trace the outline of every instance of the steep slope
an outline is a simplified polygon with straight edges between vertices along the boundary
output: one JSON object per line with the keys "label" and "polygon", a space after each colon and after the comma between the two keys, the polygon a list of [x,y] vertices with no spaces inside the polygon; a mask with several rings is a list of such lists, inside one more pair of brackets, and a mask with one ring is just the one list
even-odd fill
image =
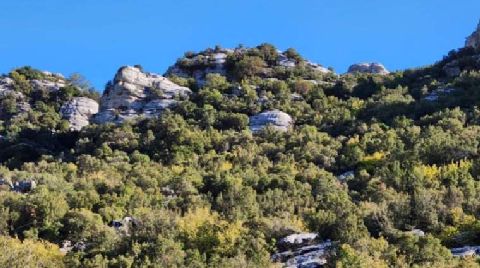
{"label": "steep slope", "polygon": [[[84,87],[80,81],[28,68],[19,68],[0,78],[0,237],[14,245],[34,240],[49,246],[36,248],[45,257],[44,247],[60,251],[59,257],[68,267],[277,267],[477,267],[480,233],[480,49],[468,41],[467,46],[451,52],[441,60],[429,66],[390,73],[379,64],[358,64],[352,72],[340,75],[306,60],[294,50],[279,51],[272,45],[264,44],[251,48],[224,49],[219,47],[185,55],[162,76],[144,71],[138,66],[120,68],[104,92],[96,113],[98,96]],[[0,255],[13,260],[8,250]],[[59,244],[59,249],[47,243]]]}

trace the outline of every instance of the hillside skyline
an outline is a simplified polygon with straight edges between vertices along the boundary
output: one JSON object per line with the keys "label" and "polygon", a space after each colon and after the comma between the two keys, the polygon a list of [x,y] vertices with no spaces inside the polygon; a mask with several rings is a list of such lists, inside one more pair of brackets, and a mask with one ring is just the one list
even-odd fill
{"label": "hillside skyline", "polygon": [[211,1],[171,3],[157,3],[145,0],[141,5],[132,2],[116,3],[109,1],[98,3],[88,0],[86,4],[63,3],[53,0],[40,2],[26,1],[19,3],[0,3],[0,22],[5,28],[7,38],[0,42],[0,51],[3,51],[0,73],[7,73],[16,67],[28,65],[39,69],[62,73],[66,75],[77,72],[85,76],[100,92],[119,66],[141,64],[148,71],[162,73],[187,51],[198,51],[217,45],[227,48],[233,48],[240,44],[253,47],[265,42],[272,44],[283,50],[293,46],[303,57],[328,67],[333,67],[337,73],[344,73],[351,64],[359,62],[381,62],[391,71],[428,65],[439,60],[451,50],[463,47],[465,39],[474,29],[479,19],[477,12],[480,6],[477,1],[465,1],[453,6],[447,1],[426,1],[419,3],[410,0],[400,4],[387,4],[370,1],[366,3],[310,3],[302,1],[293,5],[284,0],[272,5],[265,1],[246,1],[242,6]]}

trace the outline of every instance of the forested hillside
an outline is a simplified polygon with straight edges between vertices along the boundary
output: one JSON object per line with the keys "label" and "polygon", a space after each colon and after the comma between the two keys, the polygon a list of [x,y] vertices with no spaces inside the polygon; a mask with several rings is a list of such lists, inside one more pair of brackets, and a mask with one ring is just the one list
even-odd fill
{"label": "forested hillside", "polygon": [[[270,44],[232,49],[217,47],[198,52],[187,52],[163,76],[148,72],[140,66],[121,67],[101,96],[79,74],[68,78],[29,67],[18,68],[0,77],[0,267],[284,267],[420,267],[478,267],[480,262],[475,256],[480,242],[480,106],[480,29],[468,39],[465,48],[452,51],[436,63],[421,68],[390,72],[380,64],[356,64],[344,75],[309,61],[293,49],[280,51]],[[298,248],[319,246],[308,257]],[[296,235],[308,238],[290,241]]]}

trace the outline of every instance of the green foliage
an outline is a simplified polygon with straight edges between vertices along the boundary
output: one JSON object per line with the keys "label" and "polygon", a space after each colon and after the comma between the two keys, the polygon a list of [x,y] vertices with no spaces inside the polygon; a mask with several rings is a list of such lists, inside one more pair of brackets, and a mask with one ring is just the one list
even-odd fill
{"label": "green foliage", "polygon": [[[322,240],[331,239],[335,246],[327,259],[330,267],[478,267],[477,259],[454,259],[446,247],[480,244],[480,185],[478,85],[480,78],[477,63],[469,60],[473,51],[454,52],[436,65],[383,76],[364,74],[338,76],[315,72],[293,48],[286,51],[287,57],[296,61],[298,65],[289,69],[276,66],[279,55],[275,47],[267,43],[257,47],[227,52],[226,74],[209,74],[191,97],[157,118],[143,119],[122,124],[91,125],[78,132],[70,132],[58,112],[62,102],[77,96],[95,97],[86,81],[77,75],[65,80],[66,86],[56,92],[35,92],[31,84],[32,79],[50,79],[42,73],[27,67],[12,71],[9,75],[14,81],[14,92],[0,97],[0,177],[13,182],[29,179],[38,181],[38,188],[26,193],[11,192],[8,185],[0,186],[0,246],[6,254],[0,254],[0,267],[6,263],[23,267],[191,267],[271,267],[270,254],[275,251],[279,239],[294,232],[317,232]],[[291,115],[295,122],[294,128],[285,133],[269,128],[254,134],[248,129],[249,116],[269,109],[279,109]],[[210,54],[224,50],[219,47],[198,53],[189,53],[177,63],[188,71],[186,77],[172,77],[175,82],[189,87],[197,83],[188,74],[196,68],[211,68]],[[457,78],[447,78],[441,69],[447,62],[458,59],[464,72]],[[441,95],[436,102],[424,98],[434,90],[449,86],[456,87],[454,93]],[[61,255],[57,246],[66,240],[85,247]],[[132,216],[136,221],[117,230],[108,223]],[[414,228],[422,229],[427,235],[420,237],[408,232]],[[21,112],[23,103],[32,108]],[[24,264],[28,256],[32,256],[30,264]],[[349,171],[345,178],[336,176]]]}

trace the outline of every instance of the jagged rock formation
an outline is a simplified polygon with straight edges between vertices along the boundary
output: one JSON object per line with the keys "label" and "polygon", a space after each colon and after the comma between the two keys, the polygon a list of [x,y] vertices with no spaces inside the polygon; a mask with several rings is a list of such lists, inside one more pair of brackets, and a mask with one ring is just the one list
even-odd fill
{"label": "jagged rock formation", "polygon": [[91,117],[95,114],[97,114],[99,109],[99,104],[94,100],[89,98],[83,97],[76,97],[71,100],[63,105],[60,110],[60,113],[63,118],[69,121],[71,130],[77,130],[77,131],[88,125]]}
{"label": "jagged rock formation", "polygon": [[277,110],[269,110],[271,111],[266,111],[256,115],[250,117],[250,130],[253,132],[257,132],[268,126],[270,126],[279,131],[287,131],[293,124],[293,120],[290,115],[281,111]]}
{"label": "jagged rock formation", "polygon": [[136,118],[140,116],[150,117],[159,115],[162,111],[175,105],[178,101],[177,99],[187,98],[192,93],[189,88],[177,85],[168,79],[157,74],[143,72],[140,68],[128,66],[119,69],[113,81],[106,89],[101,99],[100,111],[94,118],[94,122],[101,123],[111,122],[120,123],[126,120]]}
{"label": "jagged rock formation", "polygon": [[348,72],[349,73],[365,73],[378,74],[385,75],[390,73],[382,64],[378,63],[357,63],[359,64],[354,64],[349,67]]}
{"label": "jagged rock formation", "polygon": [[283,263],[285,267],[293,268],[304,267],[323,267],[326,263],[326,258],[328,251],[332,246],[332,242],[328,241],[320,243],[316,241],[318,235],[314,233],[300,233],[290,235],[280,240],[279,246],[282,251],[272,255],[271,261]]}
{"label": "jagged rock formation", "polygon": [[465,45],[467,47],[479,48],[480,46],[480,21],[479,23],[476,30],[468,37],[467,37]]}

